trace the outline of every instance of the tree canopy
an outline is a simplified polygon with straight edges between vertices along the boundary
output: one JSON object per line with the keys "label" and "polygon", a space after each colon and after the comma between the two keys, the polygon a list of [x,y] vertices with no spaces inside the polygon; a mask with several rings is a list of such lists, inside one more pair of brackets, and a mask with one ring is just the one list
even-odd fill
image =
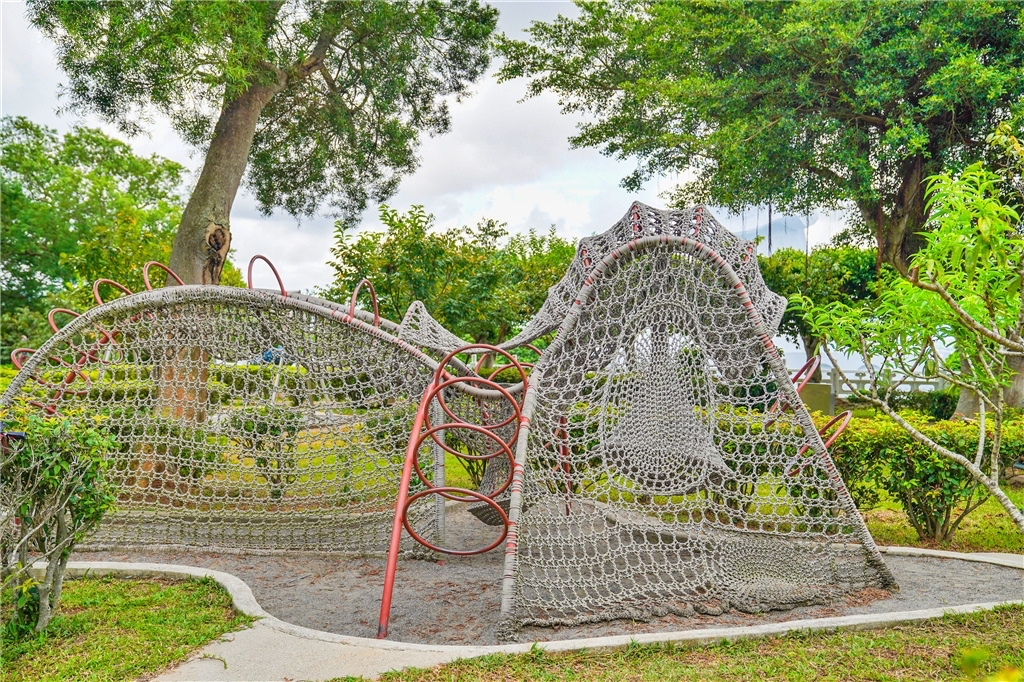
{"label": "tree canopy", "polygon": [[382,316],[400,322],[411,302],[422,300],[432,316],[457,335],[473,342],[499,343],[514,334],[544,302],[548,289],[562,277],[576,252],[573,244],[556,236],[553,230],[548,234],[508,235],[502,223],[486,219],[470,229],[466,227],[440,232],[433,229],[434,217],[421,206],[413,206],[405,215],[385,205],[379,210],[386,232],[363,231],[352,236],[341,222],[337,226],[333,265],[337,274],[335,285],[324,294],[336,300],[346,300],[362,278],[369,278],[376,288]]}
{"label": "tree canopy", "polygon": [[448,97],[461,97],[488,66],[490,41],[498,11],[473,0],[407,0],[228,2],[156,2],[32,0],[27,5],[30,20],[57,43],[58,61],[70,79],[66,92],[71,109],[94,112],[131,135],[141,131],[150,112],[164,113],[186,141],[205,149],[204,167],[182,216],[170,264],[188,283],[217,282],[230,245],[230,209],[245,172],[262,211],[280,207],[296,215],[311,214],[328,202],[350,223],[360,214],[369,199],[382,201],[395,192],[400,177],[417,166],[415,152],[421,133],[441,133],[449,129]]}
{"label": "tree canopy", "polygon": [[142,288],[141,267],[149,260],[167,261],[173,235],[181,215],[182,200],[179,194],[184,169],[178,163],[156,156],[138,157],[128,145],[95,129],[79,127],[61,137],[53,130],[20,117],[0,120],[0,178],[4,197],[0,209],[3,227],[0,260],[4,310],[27,308],[45,312],[45,296],[81,282],[90,282],[102,277],[118,280],[136,291]]}
{"label": "tree canopy", "polygon": [[602,148],[607,155],[638,160],[638,169],[623,183],[634,190],[653,174],[693,172],[674,197],[677,202],[718,204],[736,209],[769,202],[796,213],[853,202],[868,233],[877,239],[883,258],[905,272],[908,256],[921,244],[916,235],[926,224],[923,179],[939,171],[963,167],[985,154],[984,140],[1000,121],[1024,117],[1024,2],[884,0],[840,3],[811,0],[787,2],[618,0],[611,2],[578,1],[579,17],[532,24],[530,42],[503,39],[501,48],[507,59],[500,78],[531,77],[529,93],[556,92],[565,110],[589,115],[572,144]]}
{"label": "tree canopy", "polygon": [[[780,249],[768,256],[759,256],[759,267],[766,283],[771,290],[788,298],[799,295],[813,301],[817,305],[825,305],[837,302],[853,305],[860,301],[874,300],[878,295],[877,282],[876,253],[872,250],[849,245],[832,244],[819,246],[807,253],[791,248]],[[792,341],[802,343],[807,360],[820,354],[821,337],[815,333],[806,319],[802,308],[789,306],[783,317],[779,332]],[[815,380],[820,380],[820,367],[815,374]]]}

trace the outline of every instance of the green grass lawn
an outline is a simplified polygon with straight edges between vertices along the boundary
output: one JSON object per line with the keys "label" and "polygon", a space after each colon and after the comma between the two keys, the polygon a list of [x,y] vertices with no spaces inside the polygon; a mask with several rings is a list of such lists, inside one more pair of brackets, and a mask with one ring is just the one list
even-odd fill
{"label": "green grass lawn", "polygon": [[[921,541],[897,504],[887,503],[876,509],[863,512],[869,530],[877,543],[883,545],[914,546],[965,552],[1003,552],[1024,553],[1024,535],[1014,525],[1001,506],[991,497],[981,506],[972,512],[964,519],[951,541],[940,543]],[[1004,491],[1017,506],[1024,508],[1024,489],[1004,487]]]}
{"label": "green grass lawn", "polygon": [[250,623],[252,619],[234,612],[229,595],[212,579],[172,582],[156,580],[120,580],[105,578],[66,581],[60,610],[45,633],[17,643],[3,641],[0,661],[5,682],[31,682],[84,680],[109,682],[133,680],[184,660],[195,650],[222,635]]}
{"label": "green grass lawn", "polygon": [[383,682],[505,682],[563,680],[653,680],[885,680],[1018,680],[1024,665],[1024,607],[1007,607],[991,612],[949,617],[923,624],[902,626],[879,631],[803,634],[688,649],[665,646],[634,646],[621,652],[545,654],[539,650],[525,655],[497,655],[459,661],[427,670],[411,670],[383,675]]}

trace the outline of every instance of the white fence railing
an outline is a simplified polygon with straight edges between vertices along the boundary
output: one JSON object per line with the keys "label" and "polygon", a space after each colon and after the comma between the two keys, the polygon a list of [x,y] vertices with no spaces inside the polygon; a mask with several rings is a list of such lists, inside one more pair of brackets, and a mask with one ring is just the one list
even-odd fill
{"label": "white fence railing", "polygon": [[[823,383],[830,384],[833,397],[845,397],[852,394],[851,384],[859,391],[869,391],[870,381],[867,371],[846,371],[849,383],[843,380],[839,372],[834,369],[823,371]],[[899,391],[929,391],[944,390],[948,386],[947,382],[939,378],[931,379],[907,379],[901,385]],[[795,374],[797,369],[793,368],[788,370],[791,376]]]}

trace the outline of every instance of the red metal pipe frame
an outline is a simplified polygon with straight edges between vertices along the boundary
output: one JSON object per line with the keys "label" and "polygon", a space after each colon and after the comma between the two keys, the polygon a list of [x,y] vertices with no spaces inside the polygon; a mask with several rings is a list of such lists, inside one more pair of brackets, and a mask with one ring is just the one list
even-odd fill
{"label": "red metal pipe frame", "polygon": [[[382,639],[387,637],[389,620],[397,562],[403,524],[404,510],[408,499],[414,460],[420,445],[419,435],[425,421],[429,402],[424,400],[417,411],[403,467],[390,541],[377,638]],[[425,391],[423,398],[427,398],[433,387],[432,383]]]}
{"label": "red metal pipe frame", "polygon": [[[441,360],[422,396],[414,421],[403,466],[389,546],[379,621],[377,639],[387,638],[402,529],[406,529],[414,540],[435,551],[460,556],[479,554],[495,548],[507,537],[510,527],[509,518],[492,497],[508,488],[512,481],[515,464],[511,448],[518,436],[521,424],[521,406],[508,391],[493,381],[480,377],[452,377],[444,369],[456,355],[476,349],[501,354],[520,372],[525,394],[527,378],[522,365],[507,352],[487,344],[472,344],[451,352]],[[488,459],[504,454],[510,458],[510,472],[507,482],[489,495],[455,487],[434,487],[423,475],[418,464],[418,452],[428,438],[437,443],[446,451],[452,451],[437,440],[437,433],[443,430],[458,428],[473,430],[488,436],[501,445],[495,452],[473,459]],[[472,550],[453,550],[435,546],[417,534],[408,521],[408,510],[412,502],[428,494],[439,494],[448,499],[468,501],[466,497],[486,502],[497,510],[503,522],[503,531],[498,540],[484,548]],[[511,417],[495,425],[483,426],[466,423],[444,404],[442,390],[456,383],[473,383],[488,386],[510,401],[514,412]],[[443,410],[454,422],[429,427],[424,432],[424,426],[429,425],[429,410],[435,396]],[[507,443],[490,431],[515,421],[516,428]],[[414,470],[427,489],[410,496],[409,491]]]}

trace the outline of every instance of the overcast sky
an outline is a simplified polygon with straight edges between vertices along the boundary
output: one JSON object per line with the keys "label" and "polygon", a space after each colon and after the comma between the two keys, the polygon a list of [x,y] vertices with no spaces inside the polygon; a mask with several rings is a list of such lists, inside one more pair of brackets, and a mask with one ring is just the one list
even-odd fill
{"label": "overcast sky", "polygon": [[[655,178],[638,194],[627,193],[618,183],[635,168],[632,162],[609,159],[593,149],[570,149],[567,138],[575,132],[578,119],[560,114],[556,97],[549,94],[523,101],[526,81],[498,84],[490,73],[474,86],[472,96],[451,105],[452,123],[449,134],[422,140],[419,170],[404,179],[399,192],[387,203],[402,211],[417,203],[436,216],[440,229],[474,224],[484,216],[506,222],[512,232],[555,225],[560,236],[573,239],[605,230],[623,215],[634,199],[662,208],[666,202],[659,195],[674,186],[676,177]],[[65,80],[56,63],[53,44],[27,23],[22,2],[4,0],[0,8],[0,110],[5,115],[22,115],[63,132],[77,124],[95,125],[114,137],[124,137],[97,119],[71,112],[58,115],[60,85]],[[280,210],[268,218],[259,214],[252,196],[243,186],[232,213],[234,261],[243,267],[254,253],[265,253],[276,263],[289,290],[307,289],[330,282],[332,272],[328,261],[333,221],[328,215],[299,221]],[[190,169],[192,182],[203,159],[179,138],[165,119],[157,117],[149,127],[147,135],[126,139],[140,155],[156,154],[173,159]],[[548,21],[561,14],[576,14],[571,2],[498,2],[492,2],[500,11],[499,30],[520,37],[532,21]],[[764,224],[766,212],[750,210],[746,216],[730,216],[721,209],[715,215],[735,231],[754,229],[757,216]],[[839,228],[839,216],[814,217],[810,229],[811,244],[826,240]],[[375,206],[364,212],[362,228],[380,228]]]}

